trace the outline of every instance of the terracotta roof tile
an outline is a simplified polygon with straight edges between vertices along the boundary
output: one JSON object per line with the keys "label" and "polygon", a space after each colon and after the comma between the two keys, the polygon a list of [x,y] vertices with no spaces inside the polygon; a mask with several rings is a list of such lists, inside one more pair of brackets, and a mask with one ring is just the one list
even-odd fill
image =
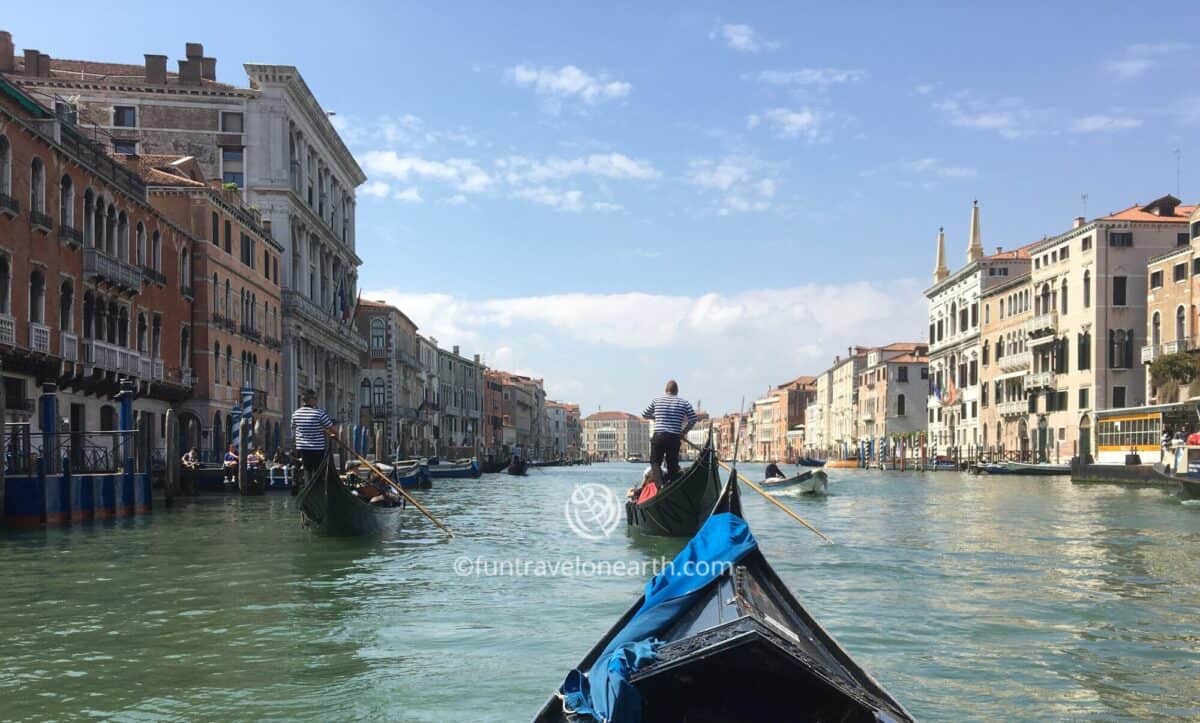
{"label": "terracotta roof tile", "polygon": [[586,421],[608,421],[631,420],[638,420],[641,418],[629,413],[620,411],[601,411],[590,415],[583,420]]}

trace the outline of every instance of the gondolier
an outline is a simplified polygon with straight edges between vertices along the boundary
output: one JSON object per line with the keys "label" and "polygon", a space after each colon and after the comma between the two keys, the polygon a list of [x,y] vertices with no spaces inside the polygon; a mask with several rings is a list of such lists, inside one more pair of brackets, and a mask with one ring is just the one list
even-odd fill
{"label": "gondolier", "polygon": [[333,433],[334,425],[326,411],[316,406],[317,393],[310,389],[304,392],[301,399],[301,405],[294,413],[292,419],[292,434],[295,441],[295,448],[299,453],[303,469],[311,472],[319,467],[326,453],[328,435]]}
{"label": "gondolier", "polygon": [[665,458],[667,469],[664,481],[669,482],[677,478],[680,472],[679,461],[679,451],[682,438],[697,421],[697,416],[691,404],[686,400],[678,397],[678,386],[675,380],[669,380],[665,388],[665,395],[655,398],[643,412],[643,418],[653,420],[655,424],[654,433],[651,439],[651,465],[660,468]]}

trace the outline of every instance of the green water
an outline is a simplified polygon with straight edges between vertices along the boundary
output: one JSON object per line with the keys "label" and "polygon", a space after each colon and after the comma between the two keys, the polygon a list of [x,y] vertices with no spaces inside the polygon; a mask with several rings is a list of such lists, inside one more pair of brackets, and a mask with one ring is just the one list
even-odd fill
{"label": "green water", "polygon": [[[373,543],[315,538],[299,527],[293,497],[237,498],[203,497],[137,520],[27,533],[0,533],[0,720],[527,720],[572,666],[632,601],[645,580],[639,577],[459,576],[456,559],[642,562],[676,552],[679,542],[629,538],[622,528],[602,540],[581,539],[568,526],[563,508],[575,483],[597,482],[623,491],[640,467],[613,464],[533,472],[525,479],[439,480],[419,497],[458,533],[452,542],[414,515],[400,540]],[[1196,719],[1200,708],[1200,509],[1160,490],[1073,486],[1065,480],[832,470],[829,498],[782,498],[837,542],[829,547],[750,493],[745,513],[769,560],[803,603],[855,658],[919,718],[929,720]]]}

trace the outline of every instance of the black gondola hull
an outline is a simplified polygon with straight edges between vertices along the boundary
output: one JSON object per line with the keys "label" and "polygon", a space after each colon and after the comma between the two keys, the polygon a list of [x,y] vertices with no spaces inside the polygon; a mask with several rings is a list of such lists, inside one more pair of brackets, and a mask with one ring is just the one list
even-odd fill
{"label": "black gondola hull", "polygon": [[322,480],[317,479],[299,492],[299,505],[305,525],[319,534],[327,536],[375,536],[386,537],[399,533],[404,508],[400,506],[393,507],[370,504],[351,493],[331,469]]}
{"label": "black gondola hull", "polygon": [[518,476],[523,476],[527,474],[528,464],[525,460],[514,460],[509,465],[506,470],[509,475]]}
{"label": "black gondola hull", "polygon": [[689,467],[679,479],[664,486],[652,499],[640,504],[631,500],[625,504],[628,529],[650,535],[676,537],[690,537],[698,531],[711,512],[720,494],[722,486],[715,452],[707,448]]}

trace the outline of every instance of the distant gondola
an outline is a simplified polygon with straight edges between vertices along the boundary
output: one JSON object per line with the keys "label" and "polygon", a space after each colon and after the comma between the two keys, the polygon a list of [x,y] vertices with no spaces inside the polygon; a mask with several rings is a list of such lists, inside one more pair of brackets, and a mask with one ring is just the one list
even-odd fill
{"label": "distant gondola", "polygon": [[978,465],[977,472],[993,475],[1038,475],[1065,476],[1071,473],[1069,464],[1033,463],[1003,462]]}
{"label": "distant gondola", "polygon": [[630,499],[626,504],[627,524],[629,528],[646,534],[675,537],[689,537],[695,534],[707,518],[721,491],[721,485],[716,454],[712,447],[706,445],[697,458],[678,479],[662,485],[656,495],[642,504]]}
{"label": "distant gondola", "polygon": [[481,472],[486,474],[497,473],[505,471],[509,463],[508,460],[493,459],[481,461],[480,466]]}
{"label": "distant gondola", "polygon": [[809,457],[804,457],[797,460],[797,465],[807,467],[824,467],[826,463],[826,460]]}
{"label": "distant gondola", "polygon": [[400,528],[404,508],[402,504],[391,506],[372,504],[354,494],[339,478],[330,457],[298,492],[298,502],[305,524],[319,533],[330,536],[385,535],[397,532]]}
{"label": "distant gondola", "polygon": [[431,460],[428,467],[430,478],[478,478],[482,473],[478,461],[473,459],[450,462]]}
{"label": "distant gondola", "polygon": [[509,475],[518,476],[523,476],[527,474],[529,464],[526,460],[514,458],[509,464],[506,470]]}
{"label": "distant gondola", "polygon": [[666,570],[647,583],[644,594],[586,656],[534,718],[534,723],[571,723],[601,719],[683,723],[689,721],[749,722],[766,721],[912,721],[912,717],[838,645],[799,603],[771,568],[741,515],[736,479],[732,475],[711,517]]}
{"label": "distant gondola", "polygon": [[805,494],[823,494],[827,491],[828,477],[824,471],[818,470],[808,470],[800,474],[784,479],[768,479],[763,481],[761,485],[765,490],[776,491],[787,490],[791,492],[801,492]]}

